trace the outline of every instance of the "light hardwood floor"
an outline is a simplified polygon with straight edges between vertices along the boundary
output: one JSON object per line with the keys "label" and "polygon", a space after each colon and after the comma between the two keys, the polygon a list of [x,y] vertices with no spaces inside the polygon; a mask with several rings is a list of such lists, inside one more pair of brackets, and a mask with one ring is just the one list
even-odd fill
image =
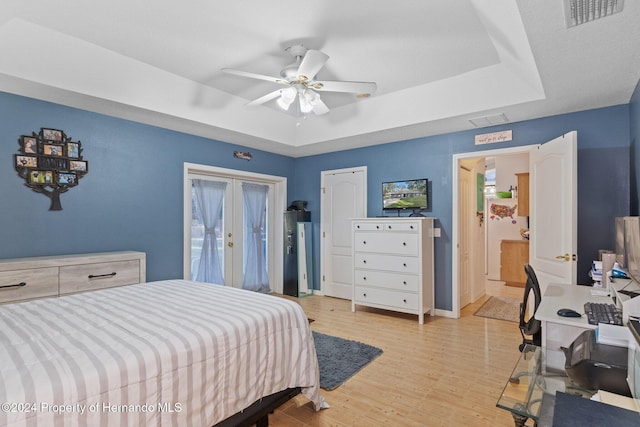
{"label": "light hardwood floor", "polygon": [[331,391],[320,390],[331,408],[315,412],[306,398],[298,396],[285,404],[269,417],[271,426],[513,426],[513,421],[509,412],[496,408],[495,404],[519,356],[518,346],[521,341],[517,323],[479,317],[473,315],[488,296],[464,308],[460,319],[427,316],[424,325],[419,325],[416,316],[360,307],[352,314],[350,301],[320,296],[313,296],[296,300],[313,320],[311,330],[363,342],[383,349],[384,353],[341,386]]}

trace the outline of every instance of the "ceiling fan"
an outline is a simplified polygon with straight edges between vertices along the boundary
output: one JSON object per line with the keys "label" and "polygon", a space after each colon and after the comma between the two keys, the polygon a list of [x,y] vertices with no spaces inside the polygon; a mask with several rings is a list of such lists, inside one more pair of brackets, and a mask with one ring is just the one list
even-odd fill
{"label": "ceiling fan", "polygon": [[277,104],[286,111],[297,99],[299,104],[300,112],[304,114],[312,112],[317,115],[325,114],[329,112],[327,105],[321,100],[319,92],[333,92],[354,93],[357,98],[365,98],[374,93],[377,87],[376,82],[326,81],[314,80],[316,75],[330,57],[319,50],[309,50],[302,45],[294,45],[284,49],[295,58],[295,62],[286,66],[280,73],[280,77],[275,77],[238,70],[227,68],[220,70],[226,73],[251,78],[269,81],[286,87],[280,88],[248,103],[249,106],[257,106],[277,98]]}

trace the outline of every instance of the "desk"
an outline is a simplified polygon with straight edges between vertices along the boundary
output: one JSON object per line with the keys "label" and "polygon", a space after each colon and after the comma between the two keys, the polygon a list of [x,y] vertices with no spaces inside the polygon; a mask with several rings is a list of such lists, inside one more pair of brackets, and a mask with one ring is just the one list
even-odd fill
{"label": "desk", "polygon": [[[547,287],[534,317],[541,321],[542,341],[542,349],[545,354],[547,367],[551,369],[564,370],[565,355],[560,351],[560,347],[569,347],[574,340],[584,331],[590,329],[596,329],[598,325],[590,325],[584,312],[584,303],[588,302],[603,303],[612,303],[611,297],[597,296],[591,295],[592,287],[573,285],[562,285],[552,284]],[[579,318],[562,317],[556,314],[559,308],[570,308],[584,315]]]}
{"label": "desk", "polygon": [[510,411],[513,417],[516,427],[523,427],[529,417],[538,423],[540,417],[543,397],[552,402],[557,391],[573,394],[588,398],[592,396],[594,392],[581,388],[570,380],[564,371],[554,371],[545,367],[545,354],[539,346],[526,345],[523,350],[506,385],[495,406]]}

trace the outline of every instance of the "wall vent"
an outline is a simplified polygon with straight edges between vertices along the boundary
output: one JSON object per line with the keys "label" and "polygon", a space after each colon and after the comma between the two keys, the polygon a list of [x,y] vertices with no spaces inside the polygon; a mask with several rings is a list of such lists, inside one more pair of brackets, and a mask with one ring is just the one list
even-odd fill
{"label": "wall vent", "polygon": [[567,28],[579,25],[605,17],[622,11],[625,0],[564,0],[565,16]]}
{"label": "wall vent", "polygon": [[473,125],[478,128],[494,125],[507,123],[509,121],[505,114],[501,113],[502,114],[497,114],[488,116],[480,117],[469,119],[469,122]]}

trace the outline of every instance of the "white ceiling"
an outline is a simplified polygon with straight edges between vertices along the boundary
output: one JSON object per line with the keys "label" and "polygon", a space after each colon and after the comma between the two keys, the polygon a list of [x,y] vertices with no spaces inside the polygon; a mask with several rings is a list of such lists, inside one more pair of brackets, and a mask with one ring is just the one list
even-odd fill
{"label": "white ceiling", "polygon": [[[0,13],[0,90],[295,157],[475,128],[468,119],[504,113],[511,122],[588,109],[628,103],[640,76],[640,1],[626,0],[623,12],[567,30],[562,0],[396,0],[325,0],[317,2],[241,0],[223,2],[200,0],[47,0],[4,0]],[[226,67],[274,76],[293,59],[284,49],[300,42],[331,57],[316,77],[321,80],[374,81],[379,89],[371,98],[358,100],[351,95],[322,92],[322,99],[332,110],[325,116],[298,116],[282,111],[273,103],[247,108],[246,103],[276,89],[276,84],[220,73]]]}

